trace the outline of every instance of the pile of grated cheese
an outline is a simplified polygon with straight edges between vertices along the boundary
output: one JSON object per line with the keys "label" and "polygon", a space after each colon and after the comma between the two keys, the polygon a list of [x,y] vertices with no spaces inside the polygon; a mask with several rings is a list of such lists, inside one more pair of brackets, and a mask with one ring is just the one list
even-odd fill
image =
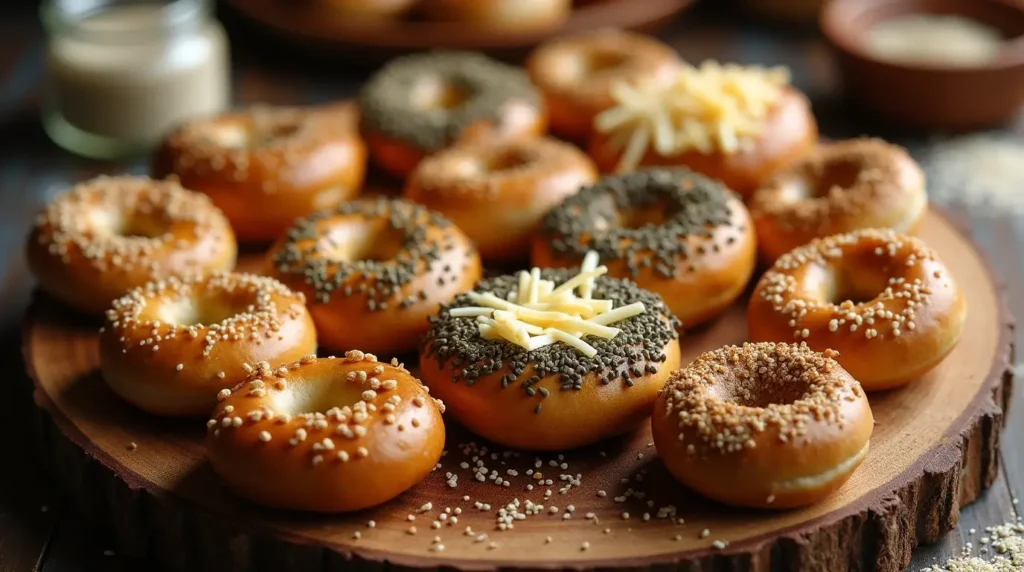
{"label": "pile of grated cheese", "polygon": [[585,334],[607,339],[614,338],[621,330],[610,325],[646,312],[642,301],[614,308],[611,300],[593,299],[594,282],[597,277],[607,273],[607,267],[598,265],[598,254],[592,251],[583,258],[580,274],[556,286],[553,281],[540,279],[540,268],[520,272],[518,287],[504,299],[489,292],[471,292],[467,294],[475,306],[452,308],[448,313],[453,317],[477,317],[480,336],[489,340],[503,339],[530,351],[559,342],[569,345],[588,357],[594,357],[598,350],[582,339]]}
{"label": "pile of grated cheese", "polygon": [[611,92],[616,104],[595,117],[595,130],[609,135],[609,143],[615,151],[621,152],[618,168],[620,172],[635,169],[650,148],[664,158],[692,151],[708,154],[718,151],[729,154],[749,149],[760,133],[765,119],[789,82],[790,74],[785,67],[766,68],[731,64],[721,65],[714,61],[705,61],[699,68],[684,64],[674,81],[666,85],[647,80],[633,85],[620,83],[613,86]]}

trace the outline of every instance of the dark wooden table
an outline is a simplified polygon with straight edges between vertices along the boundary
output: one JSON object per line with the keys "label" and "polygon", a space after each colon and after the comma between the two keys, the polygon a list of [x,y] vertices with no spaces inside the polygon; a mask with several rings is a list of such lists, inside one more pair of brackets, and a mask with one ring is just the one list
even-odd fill
{"label": "dark wooden table", "polygon": [[[39,125],[37,108],[42,77],[44,41],[32,3],[4,0],[0,13],[0,355],[7,360],[7,375],[0,383],[23,384],[19,324],[32,284],[22,257],[22,242],[33,216],[40,205],[75,181],[103,172],[145,172],[143,160],[109,165],[73,157],[50,144]],[[146,563],[120,557],[108,550],[104,540],[66,506],[60,495],[41,477],[31,462],[31,431],[24,413],[30,402],[26,399],[0,402],[0,449],[4,460],[0,474],[0,572],[27,572],[41,569],[46,572],[148,570]],[[884,136],[904,144],[916,154],[928,151],[929,138],[902,135],[852,115],[842,107],[829,54],[815,33],[733,21],[723,14],[690,13],[661,34],[692,62],[707,58],[748,63],[786,64],[794,71],[794,82],[811,96],[825,135],[835,138],[864,134]],[[351,95],[366,73],[344,62],[316,61],[295,52],[281,52],[226,13],[235,53],[238,104],[260,102],[309,103]],[[959,527],[936,544],[918,549],[911,570],[947,560],[971,540],[977,546],[984,527],[1017,518],[1016,496],[1024,493],[1024,392],[1017,391],[1015,410],[1003,435],[1002,475],[980,500],[963,511]],[[982,211],[962,205],[946,205],[1001,271],[1015,316],[1024,317],[1024,216]],[[1024,120],[1003,131],[1024,141]],[[1024,336],[1018,329],[1017,345],[1024,348]]]}

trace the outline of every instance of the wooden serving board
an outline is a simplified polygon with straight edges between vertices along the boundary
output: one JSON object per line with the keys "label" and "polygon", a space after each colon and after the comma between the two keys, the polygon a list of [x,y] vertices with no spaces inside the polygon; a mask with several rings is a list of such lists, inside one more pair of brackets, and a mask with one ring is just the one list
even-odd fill
{"label": "wooden serving board", "polygon": [[527,50],[554,37],[611,27],[641,31],[652,31],[689,7],[693,0],[593,0],[575,5],[569,18],[558,26],[530,31],[482,29],[466,23],[417,20],[399,20],[374,23],[354,22],[330,13],[316,2],[298,2],[294,0],[228,0],[232,7],[253,22],[290,40],[329,49],[341,55],[351,56],[355,62],[372,63],[406,52],[435,49],[459,49],[483,51],[499,57],[514,58],[524,55]]}
{"label": "wooden serving board", "polygon": [[[72,318],[51,299],[38,295],[25,320],[24,353],[35,387],[44,449],[51,469],[90,521],[113,529],[120,552],[153,554],[169,571],[288,571],[585,569],[782,570],[902,570],[916,545],[931,542],[956,525],[962,505],[975,499],[997,477],[1000,428],[1012,381],[1012,322],[1002,293],[978,252],[944,217],[932,211],[920,234],[941,254],[966,293],[969,305],[966,335],[942,366],[908,387],[869,396],[877,423],[867,459],[845,486],[829,499],[805,509],[779,512],[730,509],[705,500],[673,483],[659,462],[648,431],[559,456],[509,452],[483,443],[450,423],[448,449],[439,469],[408,493],[381,507],[353,515],[321,516],[266,510],[234,498],[222,487],[203,458],[204,420],[160,420],[129,408],[107,389],[97,371],[96,324]],[[685,358],[746,338],[744,307],[739,303],[715,323],[681,338]],[[516,522],[514,530],[496,531],[496,511],[515,499],[545,504],[545,511]],[[477,455],[510,486],[474,480],[472,455]],[[461,509],[457,524],[430,528],[444,508]],[[550,486],[539,485],[527,472],[537,461]],[[657,518],[659,508],[676,506],[676,518]],[[561,474],[580,478],[563,495]],[[447,473],[458,474],[457,487],[449,487]],[[436,535],[445,548],[431,551]]]}

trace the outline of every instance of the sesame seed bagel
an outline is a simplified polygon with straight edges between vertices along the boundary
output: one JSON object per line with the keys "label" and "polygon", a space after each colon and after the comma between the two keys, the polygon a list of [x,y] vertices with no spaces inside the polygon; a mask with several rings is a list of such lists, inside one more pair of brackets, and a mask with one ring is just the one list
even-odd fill
{"label": "sesame seed bagel", "polygon": [[320,358],[311,355],[276,369],[262,363],[247,381],[220,394],[220,401],[208,422],[207,451],[212,467],[232,492],[253,502],[270,507],[325,513],[356,511],[386,502],[420,482],[440,459],[444,445],[443,404],[431,398],[420,382],[394,360],[391,365],[378,362],[372,354],[349,350],[345,358]]}
{"label": "sesame seed bagel", "polygon": [[[776,172],[813,149],[818,141],[817,124],[806,96],[787,86],[764,120],[760,133],[749,148],[729,153],[716,149],[707,153],[693,150],[670,156],[661,156],[652,148],[645,153],[639,164],[647,166],[675,166],[684,167],[718,180],[744,197],[748,197]],[[588,151],[602,172],[613,172],[619,163],[621,151],[607,133],[595,132],[588,142]]]}
{"label": "sesame seed bagel", "polygon": [[843,485],[866,457],[874,421],[866,396],[857,381],[834,360],[835,352],[816,353],[803,344],[767,343],[748,343],[741,346],[728,346],[699,356],[692,364],[672,374],[658,399],[652,418],[653,439],[660,457],[677,481],[712,499],[729,505],[762,508],[789,508],[816,503]]}
{"label": "sesame seed bagel", "polygon": [[275,240],[297,218],[352,198],[359,193],[364,179],[367,151],[358,134],[358,112],[354,104],[344,103],[313,108],[259,107],[187,123],[170,135],[156,156],[153,169],[158,176],[176,175],[186,187],[206,193],[227,216],[241,241],[265,243]]}
{"label": "sesame seed bagel", "polygon": [[359,200],[298,220],[268,253],[270,273],[291,287],[305,294],[323,346],[334,349],[357,347],[381,354],[393,354],[414,349],[428,326],[427,317],[435,313],[441,304],[469,289],[481,275],[480,258],[469,239],[445,218],[421,206],[403,200],[378,198]]}
{"label": "sesame seed bagel", "polygon": [[584,140],[592,134],[594,117],[614,104],[611,94],[612,86],[621,82],[631,84],[641,81],[670,82],[678,69],[679,57],[672,48],[649,36],[611,29],[606,29],[551,41],[535,49],[524,64],[532,82],[543,91],[553,133],[575,140]]}
{"label": "sesame seed bagel", "polygon": [[111,301],[148,282],[183,273],[229,270],[234,267],[237,251],[235,238],[226,218],[205,196],[186,190],[175,182],[128,176],[114,177],[102,176],[77,185],[51,202],[35,220],[27,244],[27,261],[41,288],[66,304],[82,312],[99,315],[110,307]]}
{"label": "sesame seed bagel", "polygon": [[955,346],[962,332],[966,316],[966,302],[951,273],[932,250],[919,239],[901,235],[892,230],[866,229],[845,234],[817,239],[782,256],[761,278],[749,302],[748,323],[750,338],[755,341],[804,341],[817,352],[832,349],[839,352],[838,361],[869,391],[891,388],[919,378],[939,363]]}
{"label": "sesame seed bagel", "polygon": [[405,197],[440,213],[453,222],[473,240],[485,260],[524,259],[528,257],[531,241],[544,215],[566,197],[578,191],[580,187],[597,180],[597,172],[589,158],[574,146],[549,138],[530,138],[511,141],[495,141],[454,146],[422,160],[406,182]]}
{"label": "sesame seed bagel", "polygon": [[[469,294],[462,294],[433,317],[420,357],[420,377],[447,406],[450,415],[478,435],[505,446],[528,450],[562,450],[578,447],[634,429],[650,415],[652,405],[668,374],[680,365],[680,353],[676,330],[678,323],[658,296],[643,290],[628,280],[599,276],[593,283],[593,299],[610,300],[616,307],[642,302],[647,311],[614,324],[621,332],[610,340],[587,334],[581,339],[597,350],[595,357],[587,357],[565,343],[556,343],[530,351],[509,341],[485,339],[480,335],[475,317],[452,317],[452,309],[474,304]],[[477,292],[490,292],[502,300],[517,289],[518,276],[503,276],[483,280],[476,285]],[[574,269],[550,269],[539,272],[541,278],[562,283],[576,274]]]}
{"label": "sesame seed bagel", "polygon": [[762,255],[769,263],[785,253],[818,237],[848,232],[863,228],[889,228],[905,234],[914,230],[928,209],[924,173],[904,149],[877,139],[862,138],[824,145],[777,174],[753,195],[749,205]]}
{"label": "sesame seed bagel", "polygon": [[641,287],[659,293],[673,313],[688,327],[710,319],[729,306],[743,291],[752,274],[756,260],[756,241],[747,210],[737,196],[717,182],[684,169],[647,169],[628,174],[608,177],[568,198],[545,217],[533,245],[532,262],[539,267],[564,267],[578,265],[589,249],[596,251],[612,276],[629,277]]}
{"label": "sesame seed bagel", "polygon": [[485,30],[489,29],[503,33],[535,33],[554,28],[566,20],[572,10],[572,0],[426,0],[422,6],[425,15],[431,20],[466,23]]}
{"label": "sesame seed bagel", "polygon": [[466,52],[433,52],[403,56],[388,63],[365,84],[359,96],[363,133],[374,161],[387,172],[399,177],[406,177],[424,157],[456,142],[491,138],[508,139],[541,134],[546,130],[547,122],[540,96],[522,70],[496,61],[479,54]]}
{"label": "sesame seed bagel", "polygon": [[301,295],[293,292],[274,279],[241,273],[216,273],[206,277],[173,277],[137,288],[114,302],[107,312],[99,343],[101,371],[110,388],[127,401],[149,413],[168,416],[204,415],[215,405],[217,392],[241,382],[251,371],[250,363],[266,362],[275,367],[316,351],[316,332]]}

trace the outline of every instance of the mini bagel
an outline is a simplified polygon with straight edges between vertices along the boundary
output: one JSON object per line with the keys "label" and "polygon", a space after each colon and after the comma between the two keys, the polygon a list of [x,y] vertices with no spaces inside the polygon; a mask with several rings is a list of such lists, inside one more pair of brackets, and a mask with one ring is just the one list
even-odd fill
{"label": "mini bagel", "polygon": [[816,503],[842,486],[866,457],[874,421],[866,396],[856,380],[835,361],[835,352],[815,353],[804,344],[749,343],[739,347],[729,346],[701,355],[692,364],[672,374],[656,404],[651,424],[656,450],[671,474],[681,483],[710,498],[729,505],[760,508],[790,508]]}
{"label": "mini bagel", "polygon": [[440,305],[469,289],[481,275],[480,259],[470,240],[446,219],[423,207],[403,200],[379,198],[355,201],[297,221],[268,253],[269,272],[294,289],[305,294],[323,346],[335,349],[358,347],[382,354],[393,354],[413,349],[428,326],[427,317],[435,313]]}
{"label": "mini bagel", "polygon": [[407,179],[405,198],[424,205],[449,219],[473,240],[484,259],[499,260],[527,258],[531,242],[543,216],[566,197],[578,191],[580,187],[597,180],[597,171],[588,157],[573,146],[550,138],[531,138],[511,141],[499,141],[456,145],[424,159]]}
{"label": "mini bagel", "polygon": [[534,84],[538,86],[544,95],[552,131],[569,139],[583,141],[592,134],[594,117],[614,105],[611,89],[618,82],[633,83],[643,80],[667,85],[679,70],[679,57],[672,48],[649,36],[624,31],[608,29],[554,40],[539,47],[527,59],[525,66]]}
{"label": "mini bagel", "polygon": [[216,273],[207,277],[173,277],[137,288],[115,302],[107,313],[99,344],[101,371],[110,388],[128,402],[152,414],[168,416],[204,415],[215,405],[217,392],[241,382],[252,371],[248,364],[266,362],[275,367],[316,351],[316,332],[301,294],[293,293],[274,279],[246,274]]}
{"label": "mini bagel", "polygon": [[128,176],[114,177],[101,176],[77,185],[51,202],[36,219],[27,242],[27,261],[41,288],[65,304],[82,312],[99,315],[110,307],[111,301],[148,282],[184,273],[230,270],[235,264],[237,249],[235,238],[226,218],[205,196],[185,189],[175,182]]}
{"label": "mini bagel", "polygon": [[465,23],[485,30],[490,29],[504,33],[515,32],[538,32],[556,27],[567,19],[572,9],[572,0],[424,0],[422,9],[426,16],[433,20]]}
{"label": "mini bagel", "polygon": [[809,155],[797,161],[776,175],[754,194],[749,204],[763,257],[770,262],[787,252],[816,238],[866,228],[890,228],[901,233],[911,233],[927,211],[924,173],[905,150],[880,140],[864,138],[823,145]]}
{"label": "mini bagel", "polygon": [[384,503],[420,482],[440,459],[444,445],[443,404],[431,398],[420,382],[394,360],[391,365],[378,362],[373,355],[350,350],[344,358],[319,359],[311,355],[276,369],[261,363],[251,377],[233,390],[224,390],[209,422],[206,443],[211,466],[232,492],[257,504],[277,508],[324,513],[351,512]]}
{"label": "mini bagel", "polygon": [[817,351],[833,349],[839,352],[838,361],[869,391],[891,388],[919,378],[938,364],[955,346],[962,332],[966,316],[965,300],[951,273],[932,250],[919,239],[901,235],[891,230],[865,229],[845,234],[817,239],[782,256],[761,278],[748,304],[748,323],[750,338],[755,341],[803,341]]}
{"label": "mini bagel", "polygon": [[386,171],[397,177],[406,177],[424,157],[457,142],[491,138],[509,139],[542,134],[546,130],[547,122],[540,95],[522,70],[474,53],[464,52],[435,52],[403,56],[390,61],[365,84],[359,96],[363,132],[373,160]]}
{"label": "mini bagel", "polygon": [[343,103],[314,108],[260,107],[187,123],[170,135],[156,156],[153,169],[157,176],[175,175],[187,187],[207,194],[227,216],[241,241],[266,243],[274,240],[297,218],[355,197],[363,185],[368,151],[358,135],[358,112],[352,103]]}
{"label": "mini bagel", "polygon": [[[602,276],[593,281],[593,299],[611,301],[614,308],[641,303],[647,311],[613,324],[620,333],[609,340],[586,334],[581,339],[596,351],[591,358],[582,354],[573,346],[560,342],[529,350],[504,339],[486,339],[480,335],[478,318],[460,313],[478,304],[473,293],[461,294],[432,318],[420,357],[420,375],[435,395],[445,401],[450,415],[478,435],[505,446],[528,450],[562,450],[578,447],[634,429],[650,415],[651,406],[669,373],[680,365],[680,353],[676,330],[678,323],[658,296],[640,289],[630,281]],[[477,293],[490,293],[502,301],[517,292],[522,279],[514,275],[486,279],[477,284]],[[577,273],[566,269],[536,270],[539,279],[564,283]]]}
{"label": "mini bagel", "polygon": [[756,261],[756,242],[748,213],[737,196],[717,182],[683,169],[647,169],[628,174],[608,177],[568,198],[545,217],[533,245],[532,262],[539,267],[565,267],[579,264],[588,250],[595,250],[608,267],[610,276],[628,277],[641,287],[659,294],[674,314],[687,327],[709,320],[731,304],[743,291],[753,272]]}

